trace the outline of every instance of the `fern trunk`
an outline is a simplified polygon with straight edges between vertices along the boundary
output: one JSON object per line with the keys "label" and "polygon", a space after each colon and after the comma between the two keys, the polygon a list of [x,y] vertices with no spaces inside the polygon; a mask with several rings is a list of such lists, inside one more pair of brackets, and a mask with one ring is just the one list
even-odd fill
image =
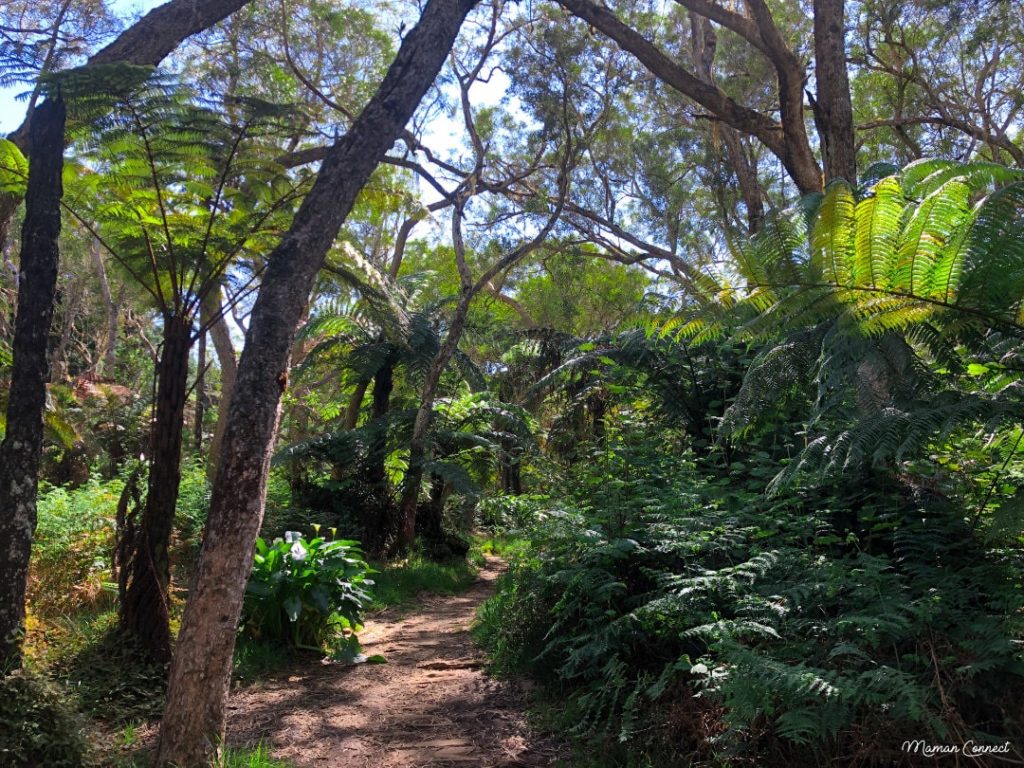
{"label": "fern trunk", "polygon": [[138,639],[146,653],[156,662],[170,661],[171,647],[168,607],[168,591],[170,579],[169,547],[180,484],[180,468],[191,337],[191,323],[177,315],[165,317],[157,386],[155,413],[150,444],[150,465],[146,502],[138,535],[132,546],[132,553],[126,567],[130,569],[126,590],[122,596],[120,623],[125,633]]}
{"label": "fern trunk", "polygon": [[25,613],[25,595],[32,543],[36,525],[36,509],[49,364],[46,351],[55,307],[61,221],[62,172],[66,111],[63,101],[46,101],[34,111],[29,138],[30,171],[25,201],[26,212],[22,230],[17,310],[13,346],[13,366],[6,419],[6,433],[0,448],[0,673],[21,663],[21,637]]}

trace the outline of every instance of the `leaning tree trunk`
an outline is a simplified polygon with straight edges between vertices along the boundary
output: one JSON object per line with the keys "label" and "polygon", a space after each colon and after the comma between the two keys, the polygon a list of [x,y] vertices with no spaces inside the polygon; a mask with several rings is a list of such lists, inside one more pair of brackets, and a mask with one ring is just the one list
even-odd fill
{"label": "leaning tree trunk", "polygon": [[845,51],[844,0],[814,0],[815,73],[817,84],[817,97],[815,105],[815,116],[822,145],[826,182],[841,178],[856,183],[856,153],[851,98]]}
{"label": "leaning tree trunk", "polygon": [[180,464],[191,338],[191,321],[176,314],[164,317],[163,341],[158,371],[155,411],[150,442],[150,469],[143,517],[128,560],[123,567],[130,569],[125,590],[121,598],[120,624],[124,633],[139,640],[143,649],[155,662],[170,661],[171,649],[168,603],[168,590],[170,578],[169,547],[180,483]]}
{"label": "leaning tree trunk", "polygon": [[155,762],[157,766],[177,765],[181,768],[206,765],[219,750],[225,732],[225,713],[235,636],[256,539],[263,516],[267,473],[279,419],[281,396],[287,384],[288,359],[295,332],[317,274],[357,196],[410,118],[445,62],[464,19],[478,0],[429,0],[416,26],[407,34],[378,91],[347,132],[328,152],[317,178],[288,231],[270,257],[253,310],[232,402],[221,464],[217,474],[197,572],[183,619],[170,676],[166,707]]}
{"label": "leaning tree trunk", "polygon": [[26,197],[26,215],[22,229],[18,299],[13,342],[13,366],[7,411],[5,437],[0,447],[0,672],[20,664],[22,632],[25,612],[25,595],[32,541],[36,524],[36,507],[48,370],[47,344],[55,307],[61,221],[62,172],[66,112],[64,102],[50,100],[35,109],[29,137],[29,175]]}

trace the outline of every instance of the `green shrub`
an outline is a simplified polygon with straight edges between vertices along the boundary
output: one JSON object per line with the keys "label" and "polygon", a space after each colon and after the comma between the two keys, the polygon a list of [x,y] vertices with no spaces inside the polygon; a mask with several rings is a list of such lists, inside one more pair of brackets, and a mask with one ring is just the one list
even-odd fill
{"label": "green shrub", "polygon": [[1024,687],[1024,600],[1019,577],[1024,561],[1021,549],[990,549],[948,501],[915,498],[904,488],[865,479],[854,486],[770,498],[745,490],[740,474],[748,476],[758,467],[730,468],[724,477],[704,478],[689,467],[667,477],[636,462],[631,475],[633,507],[624,514],[615,497],[593,482],[571,510],[553,510],[533,527],[531,549],[516,561],[478,617],[475,633],[501,669],[529,670],[565,697],[578,734],[628,746],[629,761],[653,754],[655,764],[709,764],[743,755],[745,760],[820,765],[859,753],[867,763],[897,749],[908,734],[937,743],[1019,739],[1024,721],[1019,691]]}
{"label": "green shrub", "polygon": [[534,523],[538,512],[546,507],[551,498],[544,495],[505,495],[485,498],[479,501],[476,508],[476,526],[488,532],[498,534],[527,529]]}
{"label": "green shrub", "polygon": [[0,679],[0,764],[6,768],[35,768],[39,766],[50,768],[80,768],[86,760],[87,744],[82,724],[72,708],[53,684],[25,670],[18,670]]}
{"label": "green shrub", "polygon": [[372,609],[377,610],[394,606],[405,606],[414,602],[418,595],[425,593],[434,594],[453,595],[463,591],[475,582],[477,577],[475,569],[465,559],[453,558],[443,562],[437,562],[415,552],[407,560],[391,564],[383,564],[375,566]]}
{"label": "green shrub", "polygon": [[204,527],[210,502],[211,488],[206,476],[204,463],[194,460],[184,462],[181,469],[181,480],[175,518],[175,526],[185,544],[197,547]]}
{"label": "green shrub", "polygon": [[105,481],[94,475],[81,488],[41,487],[37,509],[38,523],[33,546],[32,578],[28,597],[35,613],[57,614],[99,602],[105,593],[103,586],[109,579],[110,558],[113,547],[117,505],[124,483],[119,479]]}
{"label": "green shrub", "polygon": [[362,611],[371,599],[365,588],[373,583],[368,578],[370,571],[356,542],[345,540],[330,541],[320,536],[307,540],[296,532],[288,532],[284,538],[267,543],[261,538],[257,540],[253,571],[248,584],[242,625],[252,636],[262,639],[280,641],[297,648],[321,649],[327,642],[354,637],[354,632],[360,628]]}

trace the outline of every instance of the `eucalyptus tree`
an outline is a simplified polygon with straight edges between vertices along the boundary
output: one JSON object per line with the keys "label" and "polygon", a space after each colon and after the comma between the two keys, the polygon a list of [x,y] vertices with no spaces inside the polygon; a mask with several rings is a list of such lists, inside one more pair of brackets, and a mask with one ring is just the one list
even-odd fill
{"label": "eucalyptus tree", "polygon": [[907,162],[929,156],[955,158],[959,160],[984,159],[1024,167],[1024,149],[1019,128],[1024,108],[1024,33],[1019,22],[1024,6],[1019,0],[986,3],[871,0],[860,4],[853,18],[850,56],[855,67],[853,79],[859,138],[871,160]]}

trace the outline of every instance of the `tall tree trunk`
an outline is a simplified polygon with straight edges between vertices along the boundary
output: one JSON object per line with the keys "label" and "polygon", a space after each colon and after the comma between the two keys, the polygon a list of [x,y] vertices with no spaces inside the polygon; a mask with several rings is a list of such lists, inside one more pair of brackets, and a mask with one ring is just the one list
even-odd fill
{"label": "tall tree trunk", "polygon": [[207,363],[207,335],[204,331],[199,334],[197,357],[197,376],[195,384],[195,406],[193,436],[193,448],[197,454],[201,452],[203,441],[205,412],[209,405],[205,378]]}
{"label": "tall tree trunk", "polygon": [[[369,461],[366,473],[366,480],[383,499],[386,495],[386,467],[385,469],[387,429],[380,427],[374,434],[368,448]],[[390,400],[394,384],[394,361],[389,354],[374,377],[373,384],[371,415],[371,421],[382,419],[386,416],[390,408]]]}
{"label": "tall tree trunk", "polygon": [[841,178],[856,183],[856,151],[850,89],[845,53],[844,0],[814,0],[815,71],[817,84],[817,96],[814,109],[823,151],[826,182]]}
{"label": "tall tree trunk", "polygon": [[139,640],[147,654],[156,662],[170,661],[171,647],[168,606],[169,566],[169,546],[179,489],[181,453],[191,340],[191,323],[177,314],[164,317],[163,339],[158,372],[155,412],[150,443],[150,467],[143,518],[126,567],[130,569],[125,592],[122,596],[120,622],[123,631]]}
{"label": "tall tree trunk", "polygon": [[212,482],[215,476],[219,461],[230,408],[230,403],[236,380],[238,364],[229,329],[224,318],[222,307],[222,290],[218,288],[209,292],[203,301],[200,312],[201,327],[208,328],[220,366],[221,384],[217,419],[208,452],[207,467],[207,478]]}
{"label": "tall tree trunk", "polygon": [[388,543],[394,539],[398,524],[397,510],[389,492],[386,469],[387,445],[387,429],[385,424],[376,422],[385,418],[390,409],[390,401],[394,383],[394,359],[388,355],[374,376],[370,420],[373,427],[367,450],[367,462],[364,474],[365,481],[370,490],[370,501],[364,510],[364,518],[361,522],[367,551],[375,556],[382,556],[386,554]]}
{"label": "tall tree trunk", "polygon": [[6,433],[0,448],[0,672],[20,664],[27,577],[36,520],[36,507],[48,370],[47,345],[55,307],[61,221],[62,172],[66,112],[64,102],[49,100],[36,108],[29,136],[29,175],[26,197],[26,214],[22,229],[18,299],[13,346],[13,367],[6,418]]}
{"label": "tall tree trunk", "polygon": [[117,345],[119,321],[119,308],[113,297],[99,242],[94,240],[89,244],[90,255],[99,280],[101,297],[105,308],[107,317],[106,337],[102,368],[103,377],[113,380],[117,359]]}
{"label": "tall tree trunk", "polygon": [[217,474],[195,582],[188,601],[171,670],[167,701],[155,763],[190,768],[207,764],[218,751],[224,737],[225,715],[235,634],[255,544],[264,511],[267,472],[279,419],[281,396],[287,384],[288,359],[295,332],[317,274],[360,190],[401,132],[445,62],[464,19],[478,0],[429,0],[416,26],[407,34],[378,91],[347,132],[328,152],[315,182],[296,215],[291,228],[272,253],[253,310],[232,402],[220,468]]}

